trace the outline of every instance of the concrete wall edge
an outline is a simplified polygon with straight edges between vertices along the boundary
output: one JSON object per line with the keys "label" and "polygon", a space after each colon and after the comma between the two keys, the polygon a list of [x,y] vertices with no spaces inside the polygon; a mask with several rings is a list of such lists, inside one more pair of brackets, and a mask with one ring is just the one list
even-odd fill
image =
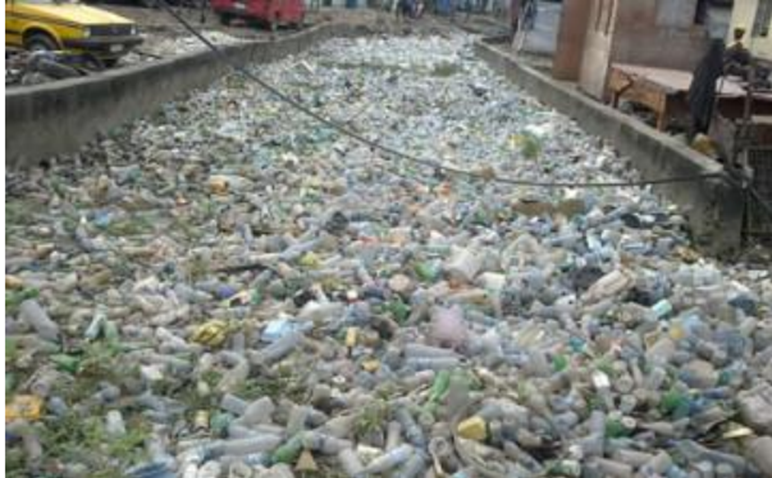
{"label": "concrete wall edge", "polygon": [[679,206],[686,216],[696,245],[709,254],[729,256],[740,250],[742,236],[744,195],[724,171],[722,165],[699,154],[670,136],[589,97],[576,88],[572,88],[527,65],[517,61],[513,55],[500,51],[483,39],[475,41],[475,53],[495,71],[507,77],[546,104],[581,123],[583,129],[612,143],[623,154],[628,157],[644,179],[703,174],[720,174],[719,178],[704,181],[658,186],[654,188],[656,193]]}

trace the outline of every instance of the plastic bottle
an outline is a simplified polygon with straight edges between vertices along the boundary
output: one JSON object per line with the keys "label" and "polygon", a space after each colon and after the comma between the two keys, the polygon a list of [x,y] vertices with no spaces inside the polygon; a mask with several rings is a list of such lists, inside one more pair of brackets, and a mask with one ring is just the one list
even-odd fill
{"label": "plastic bottle", "polygon": [[[245,358],[239,356],[236,360],[232,361],[236,364],[226,372],[223,375],[217,386],[218,391],[222,393],[227,393],[233,391],[243,384],[249,375],[250,369],[249,364]],[[231,352],[230,354],[236,355]]]}
{"label": "plastic bottle", "polygon": [[23,447],[28,464],[32,469],[36,469],[39,465],[43,457],[43,450],[40,439],[34,428],[24,421],[18,420],[7,424],[6,428],[6,432],[20,436],[22,440]]}
{"label": "plastic bottle", "polygon": [[588,420],[588,424],[589,434],[584,438],[579,441],[583,457],[603,456],[605,444],[606,414],[595,409],[591,414]]}
{"label": "plastic bottle", "polygon": [[272,344],[250,355],[251,362],[257,365],[270,365],[282,359],[294,351],[301,343],[304,337],[302,333],[297,332],[286,335]]}
{"label": "plastic bottle", "polygon": [[240,456],[263,452],[271,451],[281,444],[282,440],[280,436],[265,434],[265,435],[239,439],[225,440],[214,444],[211,448],[211,452],[214,457],[225,455],[231,455]]}
{"label": "plastic bottle", "polygon": [[592,382],[599,396],[602,400],[606,410],[610,410],[614,409],[614,403],[610,388],[611,388],[611,382],[607,374],[598,370],[592,373]]}
{"label": "plastic bottle", "polygon": [[237,419],[228,424],[227,431],[227,436],[232,439],[250,438],[261,435],[260,433],[247,426],[241,424]]}
{"label": "plastic bottle", "polygon": [[715,468],[715,478],[738,478],[738,472],[736,472],[733,466],[727,463],[718,463]]}
{"label": "plastic bottle", "polygon": [[433,358],[410,358],[405,360],[404,365],[412,370],[421,371],[428,370],[437,371],[453,369],[457,368],[460,364],[460,359],[453,357],[435,357]]}
{"label": "plastic bottle", "polygon": [[310,413],[310,407],[300,406],[293,406],[289,414],[287,422],[286,431],[287,435],[292,436],[299,432],[304,430]]}
{"label": "plastic bottle", "polygon": [[69,411],[69,408],[66,403],[61,397],[55,396],[51,396],[47,402],[47,410],[57,417],[61,418],[62,417],[66,416]]}
{"label": "plastic bottle", "polygon": [[249,404],[245,401],[229,393],[225,393],[220,402],[220,408],[229,412],[235,415],[240,415],[244,414]]}
{"label": "plastic bottle", "polygon": [[417,450],[407,461],[402,467],[393,474],[394,478],[416,478],[423,477],[428,466],[429,458],[423,451]]}
{"label": "plastic bottle", "polygon": [[49,316],[36,300],[25,300],[19,307],[19,319],[33,328],[42,339],[53,342],[59,342],[60,334],[59,326],[49,318]]}
{"label": "plastic bottle", "polygon": [[482,255],[478,252],[463,248],[453,246],[451,249],[451,256],[442,267],[451,279],[467,283],[473,282],[482,265]]}
{"label": "plastic bottle", "polygon": [[105,431],[108,437],[115,439],[123,437],[126,433],[126,429],[122,414],[117,410],[110,410],[106,416]]}
{"label": "plastic bottle", "polygon": [[605,298],[615,296],[633,285],[633,281],[631,275],[628,271],[617,269],[604,276],[591,286],[583,296],[583,301],[589,304],[597,302]]}
{"label": "plastic bottle", "polygon": [[634,471],[633,467],[625,463],[607,459],[598,457],[595,457],[592,462],[595,463],[603,474],[602,476],[605,476],[617,478],[632,478],[634,475]]}
{"label": "plastic bottle", "polygon": [[337,454],[338,462],[342,469],[349,478],[353,478],[361,476],[364,468],[356,452],[350,448],[344,448]]}
{"label": "plastic bottle", "polygon": [[47,398],[58,381],[64,378],[62,374],[52,369],[41,369],[36,376],[29,387],[29,391],[33,394],[43,399]]}
{"label": "plastic bottle", "polygon": [[415,343],[409,343],[404,345],[404,356],[407,358],[446,358],[450,357],[459,358],[458,354],[452,350]]}
{"label": "plastic bottle", "polygon": [[715,478],[715,468],[712,462],[708,461],[701,461],[690,465],[694,470],[699,473],[699,478],[705,478],[703,477],[711,478]]}
{"label": "plastic bottle", "polygon": [[344,449],[353,447],[351,441],[338,438],[315,431],[311,431],[303,434],[302,442],[304,447],[307,449],[327,455],[336,455]]}
{"label": "plastic bottle", "polygon": [[293,436],[287,440],[277,448],[276,448],[271,457],[272,463],[294,463],[302,451],[304,446],[303,441],[305,432],[301,432]]}
{"label": "plastic bottle", "polygon": [[422,429],[415,420],[406,406],[401,406],[395,410],[394,417],[398,423],[399,423],[408,442],[421,449],[425,448],[427,444],[427,441]]}
{"label": "plastic bottle", "polygon": [[127,470],[126,474],[132,478],[176,478],[177,474],[171,469],[168,463],[164,462],[150,462],[150,463],[138,465]]}
{"label": "plastic bottle", "polygon": [[220,463],[216,461],[209,461],[202,466],[198,471],[196,478],[219,478],[223,472],[222,467]]}
{"label": "plastic bottle", "polygon": [[377,474],[384,473],[400,466],[408,461],[415,451],[413,447],[407,443],[386,453],[370,462],[358,476],[362,477],[373,474]]}
{"label": "plastic bottle", "polygon": [[531,472],[534,473],[541,473],[543,469],[542,465],[531,455],[523,450],[511,441],[504,441],[503,446],[503,450],[507,457],[516,462],[521,464]]}
{"label": "plastic bottle", "polygon": [[734,473],[742,475],[747,470],[747,460],[740,456],[728,453],[721,452],[706,448],[691,440],[681,440],[676,444],[676,448],[680,454],[691,462],[709,461],[713,462],[716,466],[725,465],[730,467]]}
{"label": "plastic bottle", "polygon": [[754,439],[748,446],[750,459],[759,470],[763,476],[772,476],[772,437],[768,436],[765,436]]}
{"label": "plastic bottle", "polygon": [[386,446],[386,450],[389,451],[399,446],[402,442],[402,428],[399,422],[393,420],[388,423],[387,430]]}
{"label": "plastic bottle", "polygon": [[435,341],[439,344],[445,346],[455,347],[465,343],[468,339],[469,334],[467,326],[464,319],[463,311],[460,306],[455,305],[449,308],[437,307],[432,308],[430,313],[431,317],[431,326],[429,334],[431,340]]}
{"label": "plastic bottle", "polygon": [[579,423],[580,419],[579,415],[575,412],[570,410],[560,414],[555,414],[552,420],[556,428],[563,433],[567,433],[574,427]]}
{"label": "plastic bottle", "polygon": [[623,448],[615,450],[612,455],[615,461],[624,463],[635,468],[641,467],[654,458],[652,454],[636,450]]}

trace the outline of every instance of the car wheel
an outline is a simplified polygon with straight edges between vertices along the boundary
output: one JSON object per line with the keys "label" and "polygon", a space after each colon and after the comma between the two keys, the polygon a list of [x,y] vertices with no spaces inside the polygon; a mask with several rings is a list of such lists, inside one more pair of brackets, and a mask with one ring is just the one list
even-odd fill
{"label": "car wheel", "polygon": [[225,26],[229,26],[230,25],[232,20],[232,16],[230,14],[224,13],[219,14],[220,23]]}
{"label": "car wheel", "polygon": [[53,51],[60,50],[55,40],[48,35],[43,33],[35,33],[26,38],[24,42],[25,49],[35,52],[36,51]]}
{"label": "car wheel", "polygon": [[119,60],[120,59],[114,58],[116,59],[105,59],[101,60],[105,68],[112,68],[116,66]]}

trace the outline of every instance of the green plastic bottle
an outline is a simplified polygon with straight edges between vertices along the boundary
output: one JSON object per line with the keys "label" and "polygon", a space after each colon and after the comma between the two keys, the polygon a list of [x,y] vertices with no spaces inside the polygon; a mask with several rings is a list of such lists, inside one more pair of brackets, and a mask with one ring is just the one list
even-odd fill
{"label": "green plastic bottle", "polygon": [[449,370],[441,370],[437,375],[432,386],[430,395],[428,400],[432,403],[437,403],[444,397],[448,390],[450,385],[451,374]]}
{"label": "green plastic bottle", "polygon": [[273,463],[293,464],[297,460],[303,449],[303,442],[304,432],[299,432],[275,450],[271,457]]}

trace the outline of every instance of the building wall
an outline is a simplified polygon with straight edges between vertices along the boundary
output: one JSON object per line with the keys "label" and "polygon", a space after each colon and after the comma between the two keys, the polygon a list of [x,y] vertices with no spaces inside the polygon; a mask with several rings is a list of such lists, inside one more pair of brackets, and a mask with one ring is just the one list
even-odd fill
{"label": "building wall", "polygon": [[[663,68],[693,70],[707,50],[709,43],[707,31],[703,26],[694,24],[697,0],[592,0],[584,51],[584,56],[580,81],[582,88],[596,98],[603,100],[609,63],[628,63]],[[605,11],[613,5],[611,25],[606,24],[608,17]]]}
{"label": "building wall", "polygon": [[618,15],[617,34],[614,40],[613,62],[640,64],[654,67],[693,70],[708,48],[709,41],[706,29],[700,25],[694,25],[697,0],[621,0]]}
{"label": "building wall", "polygon": [[564,0],[559,25],[556,50],[553,59],[553,77],[560,80],[577,81],[580,75],[583,57],[583,53],[590,11],[590,0]]}
{"label": "building wall", "polygon": [[[745,44],[750,48],[754,55],[767,60],[772,61],[772,33],[766,37],[750,37],[758,4],[758,0],[735,0],[731,20],[731,26],[728,33],[727,43],[733,42],[732,34],[735,27],[741,26],[745,28],[747,32],[745,40]],[[772,24],[770,29],[772,32]]]}
{"label": "building wall", "polygon": [[709,41],[703,29],[678,30],[670,29],[657,29],[659,30],[639,31],[631,30],[615,39],[613,61],[615,62],[645,65],[654,67],[693,71],[709,47]]}

